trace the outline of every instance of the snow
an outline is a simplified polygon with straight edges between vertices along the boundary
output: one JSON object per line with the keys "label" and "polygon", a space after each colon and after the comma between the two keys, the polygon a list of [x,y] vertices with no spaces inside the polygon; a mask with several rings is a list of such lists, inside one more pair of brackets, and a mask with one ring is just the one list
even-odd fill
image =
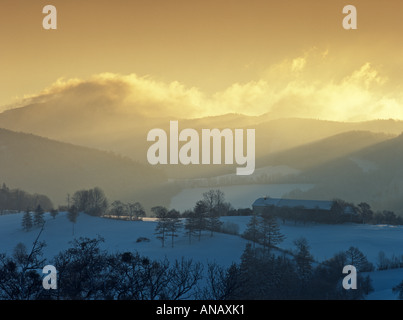
{"label": "snow", "polygon": [[[162,259],[167,258],[171,260],[183,257],[195,257],[202,262],[216,262],[223,265],[231,264],[231,262],[238,262],[247,242],[247,241],[237,236],[215,233],[212,238],[206,231],[201,240],[193,239],[191,244],[186,236],[182,234],[175,239],[174,248],[171,247],[171,238],[166,239],[165,248],[161,248],[161,241],[154,236],[156,223],[154,219],[145,219],[145,221],[128,221],[109,219],[89,216],[85,214],[80,214],[74,227],[74,236],[72,223],[68,220],[65,213],[61,213],[54,219],[47,214],[45,227],[40,237],[39,241],[45,241],[47,245],[44,249],[44,257],[50,259],[70,246],[69,242],[80,237],[96,238],[100,236],[104,239],[103,248],[110,252],[136,251],[153,259]],[[29,249],[39,232],[39,228],[26,232],[22,230],[21,223],[23,214],[17,214],[0,216],[0,252],[12,254],[14,247],[21,241]],[[149,238],[150,242],[135,242],[140,237]],[[220,242],[220,246],[215,245]]]}
{"label": "snow", "polygon": [[374,292],[370,293],[366,298],[368,300],[396,300],[398,295],[392,292],[392,288],[400,283],[403,279],[403,269],[392,269],[390,270],[377,271],[368,273],[372,281],[372,285],[374,288]]}
{"label": "snow", "polygon": [[[107,219],[80,214],[74,227],[74,235],[72,234],[73,226],[68,220],[65,213],[60,213],[54,220],[49,214],[45,215],[46,225],[39,239],[48,245],[44,248],[44,257],[50,262],[55,255],[70,246],[69,242],[76,238],[83,237],[94,238],[101,235],[105,240],[102,246],[106,251],[113,252],[136,251],[153,259],[166,259],[172,260],[184,257],[205,263],[214,261],[223,266],[228,266],[233,262],[239,262],[247,241],[238,236],[219,233],[215,233],[212,238],[207,232],[202,236],[201,241],[194,239],[190,245],[188,239],[183,233],[175,241],[175,245],[172,249],[170,239],[166,239],[165,248],[161,248],[161,243],[154,235],[156,223],[155,219],[148,219],[144,221],[128,221]],[[290,222],[284,224],[280,223],[281,232],[287,237],[280,247],[289,250],[294,250],[293,240],[302,237],[307,239],[314,257],[318,261],[322,261],[331,257],[336,253],[347,250],[351,245],[359,248],[376,267],[378,254],[382,250],[388,258],[394,255],[399,256],[403,254],[403,226],[346,224],[342,225],[303,224]],[[39,228],[26,232],[22,230],[21,225],[23,213],[0,216],[0,253],[12,254],[14,247],[21,241],[29,250],[38,234]],[[403,280],[403,269],[394,269],[383,271],[375,271],[370,274],[375,291],[366,298],[378,300],[387,299],[396,299],[397,295],[392,292],[392,288]],[[238,224],[240,234],[244,231],[251,217],[222,217],[222,221],[227,221]],[[140,237],[149,238],[149,242],[135,242]]]}

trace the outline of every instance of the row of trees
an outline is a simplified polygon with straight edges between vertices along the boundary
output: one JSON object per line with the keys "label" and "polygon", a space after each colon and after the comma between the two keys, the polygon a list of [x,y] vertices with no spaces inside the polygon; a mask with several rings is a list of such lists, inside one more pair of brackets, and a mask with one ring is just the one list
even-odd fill
{"label": "row of trees", "polygon": [[354,222],[369,224],[380,224],[399,225],[403,225],[403,217],[397,215],[392,211],[388,210],[378,211],[374,211],[368,203],[362,202],[357,205],[358,206],[353,205],[354,212],[356,213],[357,217]]}
{"label": "row of trees", "polygon": [[154,207],[151,209],[153,214],[157,217],[158,221],[156,229],[157,238],[161,240],[163,248],[164,247],[166,238],[171,237],[171,246],[174,247],[174,240],[178,235],[179,230],[184,227],[185,231],[185,235],[189,238],[189,243],[191,243],[193,237],[197,237],[199,241],[203,230],[207,230],[210,232],[210,236],[213,236],[214,232],[220,231],[222,224],[219,216],[227,214],[230,207],[225,200],[225,196],[223,192],[217,189],[218,190],[210,190],[204,193],[203,194],[203,198],[197,202],[193,210],[187,210],[182,216],[177,210],[168,210],[167,208],[160,206]]}
{"label": "row of trees", "polygon": [[121,201],[117,200],[117,201],[112,202],[108,214],[113,217],[121,218],[122,217],[126,217],[130,220],[140,220],[141,218],[146,216],[146,213],[144,207],[138,202],[131,202],[125,203]]}
{"label": "row of trees", "polygon": [[[104,215],[108,208],[108,201],[102,189],[96,187],[88,190],[80,190],[74,193],[74,194],[71,198],[68,194],[67,200],[68,204],[66,208],[59,208],[62,210],[67,210],[67,217],[72,224],[72,232],[74,235],[74,227],[80,212],[83,212],[95,216],[100,216]],[[33,228],[40,227],[45,223],[44,216],[45,210],[49,211],[51,216],[55,218],[59,211],[55,209],[43,207],[39,204],[33,212],[29,207],[26,208],[25,213],[22,218],[22,229],[29,232]]]}
{"label": "row of trees", "polygon": [[118,218],[126,217],[131,220],[138,220],[142,217],[147,216],[144,207],[138,202],[130,202],[126,203],[119,200],[114,201],[110,204],[103,190],[97,187],[96,188],[85,190],[80,190],[75,192],[71,198],[68,194],[68,203],[67,210],[71,212],[70,208],[73,207],[79,212],[83,212],[93,216],[108,216]]}
{"label": "row of trees", "polygon": [[[133,202],[125,203],[121,201],[114,201],[110,206],[106,196],[103,190],[97,187],[87,190],[85,189],[77,191],[72,196],[68,195],[67,198],[67,207],[61,207],[60,210],[67,210],[67,217],[72,224],[74,235],[74,227],[80,212],[82,212],[94,216],[111,216],[117,218],[126,217],[131,220],[138,220],[147,215],[144,208],[139,202]],[[32,215],[32,212],[28,207],[22,219],[22,226],[25,231],[29,231],[34,227],[40,227],[44,222],[43,216],[44,214],[44,210],[42,206],[38,205]],[[54,218],[58,214],[58,210],[50,209],[50,213]]]}
{"label": "row of trees", "polygon": [[[322,299],[362,299],[372,290],[370,279],[358,273],[358,290],[344,290],[341,285],[343,277],[342,271],[344,266],[352,262],[346,252],[338,253],[331,258],[315,265],[306,240],[302,238],[295,241],[295,250],[290,254],[276,254],[260,248],[253,249],[250,244],[246,246],[239,263],[234,263],[228,267],[221,266],[215,263],[208,263],[206,271],[204,265],[191,259],[180,258],[173,261],[163,260],[152,260],[135,252],[109,253],[101,249],[102,238],[93,239],[85,238],[74,239],[69,248],[56,255],[49,263],[57,268],[57,290],[44,290],[39,272],[48,262],[41,257],[45,243],[39,242],[37,238],[30,252],[22,243],[17,245],[12,256],[0,253],[0,299],[13,300],[51,299],[68,300],[166,300],[194,299],[217,300]],[[394,288],[397,293],[403,285],[401,284]]]}
{"label": "row of trees", "polygon": [[22,218],[22,227],[24,231],[29,231],[34,227],[41,227],[45,224],[44,215],[45,211],[43,209],[40,205],[38,205],[32,215],[31,211],[29,209],[27,210],[26,211]]}
{"label": "row of trees", "polygon": [[42,254],[45,243],[36,240],[31,252],[22,244],[17,245],[11,257],[0,253],[0,299],[13,300],[56,299],[61,300],[146,300],[167,299],[171,300],[186,299],[193,294],[192,290],[196,284],[202,277],[202,265],[183,258],[172,263],[167,260],[160,261],[152,260],[135,252],[128,252],[111,254],[101,249],[100,244],[104,240],[100,238],[94,239],[80,238],[73,241],[70,248],[62,251],[48,263],[54,265],[57,271],[57,290],[43,290],[41,276],[37,270],[41,270],[47,263]]}
{"label": "row of trees", "polygon": [[281,243],[285,238],[285,237],[281,232],[275,216],[271,213],[263,212],[262,215],[253,215],[250,220],[245,231],[242,235],[245,239],[251,240],[253,244],[253,248],[255,248],[256,243],[262,244],[264,249],[269,249]]}
{"label": "row of trees", "polygon": [[[45,212],[43,208],[42,208],[39,204],[33,212],[28,209],[25,212],[22,218],[22,227],[24,231],[30,231],[32,228],[41,227],[45,224],[44,215]],[[55,209],[51,209],[50,211],[50,215],[54,218],[58,215],[59,211]]]}
{"label": "row of trees", "polygon": [[[290,220],[306,222],[311,221],[322,223],[340,223],[349,222],[399,225],[403,223],[403,218],[388,210],[374,212],[368,203],[363,202],[356,205],[336,198],[329,213],[325,213],[320,210],[307,210],[303,208],[275,207],[275,206],[264,208],[264,212],[280,218],[284,221]],[[118,218],[126,217],[131,220],[137,220],[146,215],[144,208],[139,202],[124,203],[118,200],[109,205],[108,199],[102,189],[97,187],[90,189],[76,191],[71,198],[69,194],[67,200],[68,204],[66,210],[82,212],[95,216],[110,216]],[[225,199],[224,193],[218,189],[203,193],[203,199],[197,202],[194,209],[186,211],[181,216],[188,219],[188,229],[191,235],[200,234],[202,230],[207,229],[213,231],[218,230],[220,225],[219,216],[232,215],[253,215],[253,211],[249,209],[241,209],[235,210]],[[16,208],[16,210],[30,210],[39,206],[45,210],[53,211],[51,202],[47,197],[39,195],[32,196],[18,189],[9,190],[4,183],[0,191],[0,214],[3,208]],[[153,214],[157,216],[157,212],[162,210],[152,210]],[[10,204],[14,199],[15,205]],[[77,216],[72,213],[72,217]]]}
{"label": "row of trees", "polygon": [[394,212],[386,210],[382,211],[373,211],[371,207],[368,203],[362,202],[357,205],[345,201],[340,199],[335,199],[330,210],[326,211],[318,209],[313,209],[309,210],[302,207],[283,207],[269,206],[263,210],[268,213],[272,214],[282,219],[284,222],[288,220],[296,222],[311,222],[337,224],[349,222],[368,224],[380,224],[403,225],[403,217],[397,216]]}
{"label": "row of trees", "polygon": [[80,212],[84,212],[87,214],[94,216],[99,216],[103,215],[107,211],[109,204],[106,196],[103,190],[97,187],[87,190],[80,190],[75,192],[72,197],[68,196],[68,210],[72,205]]}
{"label": "row of trees", "polygon": [[230,283],[230,285],[224,286],[217,298],[254,300],[289,299],[361,299],[373,290],[368,276],[364,278],[359,272],[357,281],[358,285],[357,290],[344,290],[341,285],[344,276],[341,271],[348,261],[343,254],[338,254],[330,259],[315,265],[313,258],[309,251],[309,245],[303,237],[295,241],[295,249],[292,255],[278,254],[259,248],[254,249],[249,244],[241,257],[241,262],[231,273],[227,272],[221,283]]}
{"label": "row of trees", "polygon": [[28,208],[34,210],[39,205],[45,210],[50,210],[53,206],[51,200],[47,196],[38,194],[31,194],[18,188],[14,189],[8,188],[4,182],[0,190],[0,214],[2,214],[7,210],[12,210],[20,212],[24,211]]}
{"label": "row of trees", "polygon": [[[242,237],[251,241],[252,242],[251,246],[253,250],[257,248],[256,243],[263,247],[262,250],[270,252],[270,249],[274,248],[286,238],[281,232],[276,217],[270,214],[264,213],[260,216],[256,215],[252,216],[248,224],[246,229],[242,235]],[[368,261],[366,257],[358,248],[352,246],[346,251],[338,254],[338,259],[348,262],[347,264],[353,265],[361,272],[369,272],[375,269],[374,265]],[[301,266],[307,263],[311,264],[313,262],[313,258],[309,253],[309,247],[305,238],[294,241],[294,243],[298,250],[294,255],[299,261],[298,265]],[[299,272],[304,273],[303,267]]]}

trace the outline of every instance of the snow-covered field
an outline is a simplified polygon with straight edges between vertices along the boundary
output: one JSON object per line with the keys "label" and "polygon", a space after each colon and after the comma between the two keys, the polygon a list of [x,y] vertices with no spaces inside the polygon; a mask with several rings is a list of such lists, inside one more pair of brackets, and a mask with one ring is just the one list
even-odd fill
{"label": "snow-covered field", "polygon": [[[160,259],[167,258],[171,260],[184,256],[202,262],[216,262],[222,265],[230,265],[233,261],[238,263],[247,241],[238,236],[216,233],[213,238],[206,233],[199,242],[195,238],[190,245],[186,236],[180,235],[175,241],[175,247],[171,248],[169,239],[165,248],[161,248],[161,242],[155,237],[154,232],[156,222],[151,219],[144,221],[122,221],[93,217],[83,214],[79,216],[72,235],[72,224],[63,212],[54,219],[47,214],[45,228],[39,239],[46,242],[44,254],[49,260],[59,252],[69,247],[69,242],[78,237],[86,237],[93,238],[101,235],[105,240],[102,247],[109,251],[135,251],[154,259]],[[358,247],[376,267],[379,252],[384,251],[387,257],[394,255],[399,256],[403,254],[403,226],[373,225],[359,225],[355,224],[339,225],[298,224],[288,223],[280,224],[281,232],[287,237],[280,247],[287,249],[294,249],[293,241],[302,236],[307,239],[316,260],[320,261],[332,257],[335,253],[346,250],[351,246]],[[12,254],[14,248],[20,241],[30,248],[38,233],[38,229],[26,232],[21,229],[22,214],[0,216],[0,253]],[[367,299],[396,299],[396,295],[392,293],[391,288],[403,280],[403,268],[384,271],[377,271],[370,273],[375,291],[369,295]],[[238,224],[241,234],[245,228],[250,217],[223,217],[222,220]],[[149,238],[149,242],[135,242],[140,237]]]}

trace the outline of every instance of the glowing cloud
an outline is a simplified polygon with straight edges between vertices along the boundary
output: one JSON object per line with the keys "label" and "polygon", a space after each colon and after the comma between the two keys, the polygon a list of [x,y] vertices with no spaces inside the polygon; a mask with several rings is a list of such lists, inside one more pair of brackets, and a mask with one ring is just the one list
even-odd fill
{"label": "glowing cloud", "polygon": [[273,118],[290,117],[300,117],[347,121],[355,121],[382,118],[403,119],[403,96],[400,84],[392,83],[388,77],[367,61],[341,77],[336,77],[332,70],[338,69],[328,50],[322,52],[317,49],[311,49],[301,56],[285,60],[268,68],[258,80],[245,83],[234,83],[225,90],[209,95],[196,88],[175,81],[168,83],[148,77],[140,77],[135,74],[124,75],[107,73],[96,75],[87,80],[73,79],[60,79],[37,95],[23,98],[18,106],[34,103],[46,102],[57,108],[67,107],[79,110],[89,107],[97,111],[133,114],[151,117],[170,117],[174,119],[191,118],[218,115],[229,113],[240,113],[253,116],[269,113]]}

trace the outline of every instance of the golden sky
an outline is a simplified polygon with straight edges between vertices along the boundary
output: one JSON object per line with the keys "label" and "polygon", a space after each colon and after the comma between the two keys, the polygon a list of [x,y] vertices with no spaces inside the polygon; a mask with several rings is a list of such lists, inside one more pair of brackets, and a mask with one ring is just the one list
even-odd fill
{"label": "golden sky", "polygon": [[[0,106],[7,106],[24,97],[50,94],[86,81],[108,87],[123,83],[129,87],[129,94],[121,99],[127,107],[141,100],[155,100],[171,109],[169,114],[193,117],[230,112],[239,112],[254,115],[270,112],[283,116],[300,116],[341,120],[359,120],[371,118],[403,118],[403,97],[401,83],[403,71],[403,1],[399,0],[274,0],[67,0],[2,0],[0,12]],[[58,30],[49,31],[42,29],[42,8],[49,3],[58,9]],[[358,30],[347,31],[342,28],[343,6],[354,4],[358,12]]]}

